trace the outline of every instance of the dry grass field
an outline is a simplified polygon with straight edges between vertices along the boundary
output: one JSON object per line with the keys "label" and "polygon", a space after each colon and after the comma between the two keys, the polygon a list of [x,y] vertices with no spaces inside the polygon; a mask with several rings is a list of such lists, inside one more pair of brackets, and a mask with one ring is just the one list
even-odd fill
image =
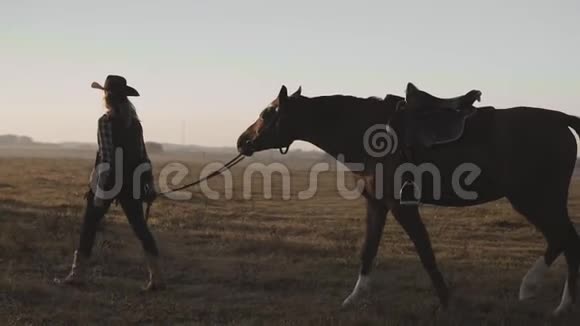
{"label": "dry grass field", "polygon": [[[154,293],[141,293],[140,288],[146,277],[142,251],[119,208],[113,208],[98,234],[90,269],[91,282],[81,287],[61,288],[52,283],[53,278],[67,274],[78,237],[86,185],[92,162],[87,159],[63,158],[23,158],[0,156],[0,324],[31,325],[56,324],[144,324],[167,325],[191,324],[280,325],[580,325],[580,307],[563,319],[554,320],[549,315],[559,302],[565,275],[563,258],[553,267],[538,298],[527,302],[518,302],[517,297],[520,280],[534,261],[544,252],[544,242],[540,234],[504,200],[464,209],[429,207],[421,208],[442,270],[453,292],[451,307],[442,311],[411,243],[393,219],[389,216],[374,272],[374,293],[358,306],[344,311],[340,305],[355,283],[359,266],[359,250],[363,235],[364,207],[362,200],[344,200],[336,194],[332,172],[322,174],[318,194],[310,200],[281,200],[281,188],[275,186],[273,200],[264,199],[258,186],[252,190],[253,199],[243,200],[240,188],[242,167],[235,168],[234,198],[230,200],[208,200],[196,188],[190,201],[159,200],[153,208],[150,224],[160,246],[168,289]],[[292,170],[292,196],[305,189],[308,173],[303,167]],[[576,223],[580,222],[580,183],[573,183],[569,208]],[[185,162],[196,177],[202,164]],[[220,179],[209,182],[215,189],[224,188]]]}

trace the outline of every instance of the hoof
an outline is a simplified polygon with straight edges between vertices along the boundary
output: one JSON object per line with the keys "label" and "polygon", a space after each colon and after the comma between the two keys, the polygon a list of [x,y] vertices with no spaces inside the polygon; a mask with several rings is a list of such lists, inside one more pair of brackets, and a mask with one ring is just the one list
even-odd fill
{"label": "hoof", "polygon": [[80,286],[84,284],[84,280],[73,278],[67,277],[65,278],[54,278],[53,281],[54,284],[60,286]]}
{"label": "hoof", "polygon": [[571,310],[573,306],[573,301],[570,294],[568,285],[568,281],[566,281],[563,292],[562,299],[561,303],[553,313],[554,318],[555,317],[559,317],[564,315],[571,311]]}
{"label": "hoof", "polygon": [[552,316],[556,318],[559,318],[566,315],[567,314],[572,311],[572,306],[565,306],[563,307],[561,306],[559,307],[553,311]]}
{"label": "hoof", "polygon": [[166,289],[166,285],[162,283],[162,284],[149,283],[142,287],[142,291],[145,292],[149,292],[160,291]]}
{"label": "hoof", "polygon": [[549,266],[545,262],[544,257],[539,257],[530,269],[526,274],[522,280],[520,287],[519,296],[519,300],[522,301],[530,299],[535,297],[538,291],[545,276],[549,269]]}
{"label": "hoof", "polygon": [[344,300],[342,304],[342,308],[347,308],[355,305],[361,301],[366,295],[368,291],[366,290],[358,289],[352,293]]}
{"label": "hoof", "polygon": [[523,283],[521,287],[520,286],[519,296],[519,300],[521,301],[525,301],[533,298],[537,296],[538,286],[528,283]]}
{"label": "hoof", "polygon": [[365,295],[369,288],[370,279],[368,276],[360,275],[353,290],[351,294],[343,301],[342,306],[344,308],[348,307],[354,304],[359,301],[361,297]]}
{"label": "hoof", "polygon": [[349,295],[343,302],[341,306],[343,308],[347,308],[353,306],[356,301],[357,301],[356,298],[353,297],[353,295]]}

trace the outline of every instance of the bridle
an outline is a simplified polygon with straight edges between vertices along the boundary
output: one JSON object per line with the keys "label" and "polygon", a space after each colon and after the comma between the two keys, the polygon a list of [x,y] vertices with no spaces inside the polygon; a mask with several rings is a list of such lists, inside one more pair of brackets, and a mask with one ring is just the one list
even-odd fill
{"label": "bridle", "polygon": [[[262,129],[262,131],[271,129],[273,127],[277,127],[279,126],[274,126],[279,123],[280,119],[280,114],[279,109],[275,110],[274,111],[274,116]],[[290,147],[293,142],[294,141],[290,141],[290,142],[287,146],[283,146],[278,148],[279,151],[282,155],[286,155],[289,151]],[[280,138],[279,128],[275,128],[276,138]],[[262,132],[258,132],[254,138],[254,139],[259,138]],[[264,120],[262,116],[259,117],[263,122]],[[253,141],[248,141],[250,145],[251,143],[252,145]]]}

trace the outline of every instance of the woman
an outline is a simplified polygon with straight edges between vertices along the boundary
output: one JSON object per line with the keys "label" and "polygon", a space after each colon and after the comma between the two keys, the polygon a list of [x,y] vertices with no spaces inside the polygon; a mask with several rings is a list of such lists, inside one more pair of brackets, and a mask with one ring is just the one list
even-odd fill
{"label": "woman", "polygon": [[127,86],[126,79],[120,76],[109,75],[106,79],[104,86],[94,82],[91,87],[103,90],[105,94],[104,99],[107,112],[98,120],[98,143],[99,147],[95,163],[95,168],[91,176],[90,189],[86,196],[87,201],[78,249],[74,252],[74,259],[71,270],[67,277],[56,282],[63,284],[78,284],[84,281],[87,261],[91,254],[98,224],[108,210],[113,200],[117,200],[120,204],[132,227],[143,247],[149,272],[149,280],[144,290],[153,290],[163,287],[162,281],[158,264],[158,248],[145,220],[142,201],[148,202],[153,200],[155,196],[151,166],[143,139],[143,131],[134,107],[127,96],[140,96],[134,88]]}

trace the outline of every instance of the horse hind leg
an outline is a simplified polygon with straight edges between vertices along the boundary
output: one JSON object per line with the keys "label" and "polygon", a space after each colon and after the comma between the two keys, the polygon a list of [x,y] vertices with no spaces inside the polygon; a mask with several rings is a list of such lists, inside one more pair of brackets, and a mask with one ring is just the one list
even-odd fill
{"label": "horse hind leg", "polygon": [[565,283],[560,304],[554,312],[554,315],[559,316],[569,311],[573,306],[576,300],[577,279],[580,265],[580,237],[571,223],[570,224],[567,231],[566,244],[564,251],[568,268],[568,272],[567,279]]}
{"label": "horse hind leg", "polygon": [[522,300],[530,298],[534,296],[544,278],[544,275],[552,264],[563,251],[564,253],[568,267],[568,272],[567,277],[562,294],[562,298],[560,303],[553,313],[557,316],[561,315],[569,311],[576,301],[576,291],[577,279],[580,263],[580,238],[566,213],[554,215],[552,220],[531,220],[540,230],[546,238],[548,245],[545,255],[536,261],[530,270],[523,279],[520,288],[520,299]]}
{"label": "horse hind leg", "polygon": [[544,255],[538,258],[522,279],[519,292],[519,300],[524,301],[535,297],[548,270],[553,263],[562,252],[562,248],[556,244],[548,242],[548,246]]}
{"label": "horse hind leg", "polygon": [[[526,300],[535,297],[544,279],[546,274],[553,263],[561,254],[565,248],[565,243],[562,235],[566,233],[566,229],[570,222],[567,213],[566,209],[549,210],[544,207],[562,206],[561,205],[541,205],[540,207],[534,207],[533,203],[539,203],[542,201],[526,200],[515,200],[515,198],[509,198],[515,210],[519,212],[541,232],[546,240],[547,244],[547,248],[543,256],[538,258],[522,279],[519,291],[519,300]],[[545,210],[540,209],[543,206]]]}

